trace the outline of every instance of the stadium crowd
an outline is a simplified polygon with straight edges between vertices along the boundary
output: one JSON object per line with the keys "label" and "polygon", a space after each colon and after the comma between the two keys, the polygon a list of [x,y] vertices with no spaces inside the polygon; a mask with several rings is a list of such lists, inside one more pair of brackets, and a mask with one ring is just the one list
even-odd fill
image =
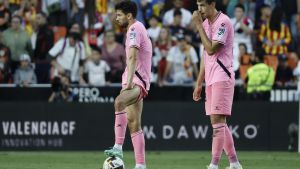
{"label": "stadium crowd", "polygon": [[[40,84],[57,83],[102,86],[112,83],[120,83],[126,60],[124,45],[124,30],[117,25],[114,20],[114,4],[121,0],[0,0],[0,83],[14,83],[24,87],[33,84]],[[233,67],[236,74],[237,83],[242,85],[248,82],[255,86],[263,83],[267,86],[296,86],[298,77],[300,73],[300,64],[298,68],[300,19],[299,15],[298,0],[216,0],[217,9],[225,13],[230,17],[235,30]],[[196,0],[134,0],[138,5],[138,15],[137,19],[145,24],[153,44],[153,56],[152,83],[159,86],[170,85],[192,85],[198,73],[198,67],[203,49],[200,38],[191,21],[192,11],[197,9]],[[261,90],[270,90],[270,87],[266,87]]]}

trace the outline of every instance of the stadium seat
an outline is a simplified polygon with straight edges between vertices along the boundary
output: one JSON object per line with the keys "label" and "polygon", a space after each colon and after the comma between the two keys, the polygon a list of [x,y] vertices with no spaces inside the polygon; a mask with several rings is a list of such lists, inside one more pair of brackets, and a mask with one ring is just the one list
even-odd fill
{"label": "stadium seat", "polygon": [[54,43],[56,42],[63,37],[65,37],[67,32],[67,31],[66,27],[62,26],[53,26],[52,29],[54,33]]}

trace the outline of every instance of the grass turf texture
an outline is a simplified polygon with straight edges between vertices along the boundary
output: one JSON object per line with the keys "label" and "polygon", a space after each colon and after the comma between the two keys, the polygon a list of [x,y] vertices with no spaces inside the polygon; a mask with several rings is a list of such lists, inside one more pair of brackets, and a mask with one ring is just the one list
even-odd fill
{"label": "grass turf texture", "polygon": [[[101,169],[105,157],[102,152],[85,152],[71,151],[69,152],[0,152],[0,169]],[[206,169],[206,165],[210,162],[210,152],[198,151],[189,152],[183,151],[168,151],[158,152],[154,151],[147,153],[148,169]],[[244,169],[300,169],[300,156],[298,153],[278,152],[239,152],[239,157]],[[134,163],[133,152],[125,152],[125,158],[124,158],[126,169],[133,169]],[[227,160],[224,154],[223,155],[219,169],[224,169],[228,164]]]}

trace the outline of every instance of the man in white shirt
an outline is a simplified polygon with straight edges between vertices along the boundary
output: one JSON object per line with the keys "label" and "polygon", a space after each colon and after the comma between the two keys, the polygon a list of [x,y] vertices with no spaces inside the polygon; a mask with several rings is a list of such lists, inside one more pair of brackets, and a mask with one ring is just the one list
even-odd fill
{"label": "man in white shirt", "polygon": [[241,4],[237,4],[235,7],[235,14],[234,12],[235,17],[231,19],[235,32],[233,48],[233,53],[234,57],[233,66],[234,71],[237,71],[239,68],[240,63],[239,62],[239,44],[242,43],[246,44],[247,49],[247,53],[251,54],[253,52],[251,38],[251,34],[253,30],[254,25],[250,18],[246,17],[245,14],[245,7]]}
{"label": "man in white shirt", "polygon": [[53,58],[51,63],[54,71],[53,70],[53,75],[55,76],[59,76],[60,74],[64,74],[69,76],[71,80],[72,83],[77,83],[84,78],[82,78],[83,70],[83,64],[86,57],[85,54],[84,44],[79,40],[81,36],[77,33],[69,33],[68,37],[66,38],[60,39],[49,52],[49,55]]}
{"label": "man in white shirt", "polygon": [[167,66],[164,77],[165,80],[173,84],[193,84],[194,80],[195,80],[194,77],[197,77],[198,73],[197,62],[198,64],[198,57],[196,51],[192,46],[188,44],[183,34],[178,34],[177,37],[177,41],[178,39],[177,45],[171,48],[167,56]]}
{"label": "man in white shirt", "polygon": [[181,0],[174,0],[173,2],[174,6],[175,7],[167,11],[163,17],[163,25],[168,26],[170,26],[174,21],[174,11],[179,8],[182,14],[182,19],[181,26],[184,27],[188,26],[190,24],[192,17],[192,16],[191,12],[183,8],[183,1]]}

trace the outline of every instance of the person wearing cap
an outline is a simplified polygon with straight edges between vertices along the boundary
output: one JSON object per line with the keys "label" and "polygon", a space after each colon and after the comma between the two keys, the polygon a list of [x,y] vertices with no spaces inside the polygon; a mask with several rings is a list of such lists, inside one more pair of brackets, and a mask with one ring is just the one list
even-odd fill
{"label": "person wearing cap", "polygon": [[187,43],[186,38],[185,40],[185,35],[181,34],[177,34],[176,39],[177,37],[177,45],[171,48],[167,56],[167,65],[166,70],[164,76],[163,84],[159,85],[164,85],[164,83],[168,82],[169,83],[178,85],[179,84],[191,84],[195,81],[194,77],[197,77],[198,73],[197,65],[198,61],[198,57],[196,51],[193,46]]}
{"label": "person wearing cap", "polygon": [[36,75],[32,66],[31,65],[31,60],[29,55],[27,54],[22,54],[20,57],[20,67],[15,71],[14,78],[14,83],[22,86],[27,87],[31,84],[36,84],[37,82],[37,80]]}

